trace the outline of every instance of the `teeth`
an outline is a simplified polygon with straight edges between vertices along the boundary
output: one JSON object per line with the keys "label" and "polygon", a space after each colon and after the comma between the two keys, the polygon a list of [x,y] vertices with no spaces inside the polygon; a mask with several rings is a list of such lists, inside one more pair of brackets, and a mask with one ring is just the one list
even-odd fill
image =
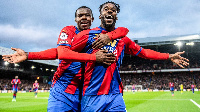
{"label": "teeth", "polygon": [[110,17],[112,20],[113,16],[111,15],[107,15],[106,18]]}

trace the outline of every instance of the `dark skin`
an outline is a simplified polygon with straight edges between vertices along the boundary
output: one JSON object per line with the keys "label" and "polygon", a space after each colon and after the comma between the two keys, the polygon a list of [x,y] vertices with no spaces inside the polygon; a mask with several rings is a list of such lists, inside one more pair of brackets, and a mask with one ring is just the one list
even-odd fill
{"label": "dark skin", "polygon": [[[76,13],[75,22],[77,23],[77,27],[79,31],[81,31],[89,29],[94,19],[92,16],[92,13],[90,9],[86,8],[79,8]],[[2,60],[3,58],[5,62],[6,61],[10,63],[18,63],[24,61],[28,59],[28,55],[24,50],[17,48],[10,48],[15,51],[17,52],[11,55],[3,55]],[[101,50],[96,53],[96,62],[97,62],[103,63],[109,65],[115,61],[115,59],[114,54],[110,53],[106,53],[108,52],[105,50]],[[100,48],[109,43],[110,41],[110,39],[107,34],[102,34],[104,35],[99,35],[95,38],[97,39],[94,43],[94,48]],[[104,38],[108,37],[107,38],[107,39]]]}
{"label": "dark skin", "polygon": [[108,3],[104,5],[101,10],[101,15],[100,13],[99,19],[101,19],[101,24],[100,26],[108,31],[113,31],[115,28],[115,23],[117,19],[118,21],[117,14],[117,8],[113,5],[115,4],[109,3]]}
{"label": "dark skin", "polygon": [[[106,5],[105,3],[101,10],[100,14],[99,19],[101,19],[101,24],[100,26],[108,31],[113,31],[115,28],[115,24],[117,19],[118,21],[117,14],[117,9],[115,5],[111,3],[107,3]],[[181,52],[177,52],[174,54],[169,54],[169,58],[172,62],[177,64],[178,65],[182,68],[184,68],[184,66],[188,66],[189,64],[189,62],[188,64],[189,60],[180,56],[180,55],[185,53],[185,51]]]}
{"label": "dark skin", "polygon": [[[111,3],[107,3],[106,5],[105,3],[101,10],[101,12],[99,18],[100,20],[101,18],[101,24],[100,26],[108,31],[113,31],[115,29],[115,25],[117,18],[117,9],[115,5]],[[189,60],[180,56],[182,54],[184,54],[184,50],[183,52],[178,52],[174,54],[169,54],[169,59],[173,62],[180,66],[180,67],[184,68],[184,66],[188,66],[189,64],[188,62]],[[12,57],[14,56],[8,55],[3,55],[3,59],[6,60],[10,60],[14,62]],[[97,39],[101,39],[110,40],[108,39],[104,39],[107,37],[101,38],[100,37]],[[97,40],[97,42],[95,43],[101,42]],[[105,41],[106,44],[109,41]],[[84,24],[86,24],[85,22]],[[100,34],[99,36],[101,36]]]}
{"label": "dark skin", "polygon": [[[105,4],[102,9],[101,11],[101,15],[100,13],[99,19],[101,19],[101,24],[100,26],[108,31],[113,31],[115,28],[115,23],[118,18],[117,17],[117,11],[116,7],[111,6],[114,4],[109,3],[107,4]],[[102,48],[102,47],[112,41],[110,39],[108,36],[109,35],[104,34],[100,34],[96,37],[94,38],[98,38],[95,42],[94,41],[92,45],[93,47],[91,48],[95,49],[98,48]],[[109,26],[111,27],[108,27]]]}
{"label": "dark skin", "polygon": [[[90,10],[86,8],[82,8],[78,10],[77,11],[75,21],[77,23],[78,29],[79,31],[83,31],[84,30],[90,29],[91,23],[93,22],[94,18],[93,18]],[[110,42],[111,42],[111,41],[108,35],[106,34],[101,34],[97,35],[94,39],[96,39],[93,43],[92,45],[94,50],[95,49],[101,48],[106,45]]]}
{"label": "dark skin", "polygon": [[111,41],[108,35],[106,34],[101,34],[97,35],[94,39],[96,39],[92,44],[92,48],[95,49],[101,48],[111,42]]}
{"label": "dark skin", "polygon": [[81,31],[85,30],[90,29],[90,27],[94,19],[92,16],[92,14],[90,10],[91,9],[85,8],[81,8],[79,9],[78,9],[76,13],[75,22],[77,23],[77,27],[79,31]]}

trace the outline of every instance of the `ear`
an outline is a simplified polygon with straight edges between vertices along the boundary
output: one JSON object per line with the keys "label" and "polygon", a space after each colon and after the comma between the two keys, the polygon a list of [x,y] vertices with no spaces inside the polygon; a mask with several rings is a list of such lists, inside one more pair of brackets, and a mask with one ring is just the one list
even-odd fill
{"label": "ear", "polygon": [[118,20],[118,17],[116,17],[116,20]]}
{"label": "ear", "polygon": [[92,17],[92,23],[94,21],[94,17]]}
{"label": "ear", "polygon": [[75,18],[75,22],[77,22],[76,16]]}
{"label": "ear", "polygon": [[99,19],[101,19],[102,15],[100,13]]}

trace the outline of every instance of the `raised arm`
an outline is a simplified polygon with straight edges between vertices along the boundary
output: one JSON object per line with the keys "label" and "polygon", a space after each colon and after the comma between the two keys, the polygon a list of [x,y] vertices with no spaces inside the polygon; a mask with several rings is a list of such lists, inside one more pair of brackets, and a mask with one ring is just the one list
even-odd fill
{"label": "raised arm", "polygon": [[134,42],[132,41],[127,37],[123,39],[125,40],[124,41],[126,44],[125,53],[130,54],[134,56],[138,56],[142,58],[153,60],[165,60],[169,59],[173,62],[177,64],[181,67],[184,68],[183,65],[186,66],[190,65],[189,64],[188,62],[189,60],[180,56],[180,55],[184,53],[185,52],[178,52],[174,54],[164,53],[157,52],[149,49],[145,49],[141,47]]}
{"label": "raised arm", "polygon": [[106,53],[108,52],[105,50],[101,50],[95,53],[95,54],[79,53],[71,50],[66,47],[68,46],[60,46],[57,48],[58,52],[58,58],[61,59],[69,60],[71,62],[76,61],[81,62],[85,62],[92,61],[101,62],[105,64],[109,65],[114,62],[115,59],[114,54],[110,53]]}
{"label": "raised arm", "polygon": [[37,52],[29,52],[29,53],[24,51],[24,50],[17,48],[10,48],[15,51],[17,51],[13,54],[9,55],[2,55],[2,59],[4,59],[4,61],[8,61],[10,63],[17,63],[22,62],[26,60],[50,60],[57,59],[57,48],[54,48],[43,51]]}
{"label": "raised arm", "polygon": [[13,85],[14,84],[12,79],[11,84]]}

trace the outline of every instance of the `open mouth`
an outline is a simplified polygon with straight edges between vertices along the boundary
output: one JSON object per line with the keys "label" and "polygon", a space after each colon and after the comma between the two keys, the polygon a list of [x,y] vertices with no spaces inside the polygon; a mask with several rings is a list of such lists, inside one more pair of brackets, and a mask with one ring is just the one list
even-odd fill
{"label": "open mouth", "polygon": [[105,19],[108,23],[112,23],[114,18],[112,15],[107,15],[106,14]]}
{"label": "open mouth", "polygon": [[109,20],[109,19],[113,19],[113,16],[111,15],[106,15],[105,18]]}

